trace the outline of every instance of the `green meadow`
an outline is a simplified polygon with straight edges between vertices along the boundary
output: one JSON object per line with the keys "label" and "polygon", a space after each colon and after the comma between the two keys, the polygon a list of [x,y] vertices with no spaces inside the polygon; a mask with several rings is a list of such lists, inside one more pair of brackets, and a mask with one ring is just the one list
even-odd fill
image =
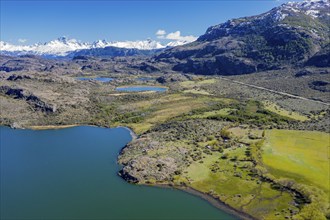
{"label": "green meadow", "polygon": [[326,133],[310,131],[277,130],[270,130],[266,132],[266,143],[263,152],[263,162],[274,176],[279,177],[284,177],[293,179],[299,183],[318,186],[329,193],[330,181],[329,174],[330,170],[329,166],[330,160],[329,152],[330,146],[330,135]]}

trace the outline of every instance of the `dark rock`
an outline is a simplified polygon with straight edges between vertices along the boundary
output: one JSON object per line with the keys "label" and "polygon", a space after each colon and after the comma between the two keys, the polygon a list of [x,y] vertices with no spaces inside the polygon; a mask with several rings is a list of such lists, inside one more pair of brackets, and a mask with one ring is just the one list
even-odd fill
{"label": "dark rock", "polygon": [[0,93],[2,93],[6,95],[11,96],[15,99],[22,99],[24,100],[37,110],[41,110],[43,112],[49,113],[53,113],[57,111],[56,105],[52,105],[47,103],[43,101],[38,97],[32,94],[31,93],[20,88],[12,88],[8,86],[1,86],[0,89]]}
{"label": "dark rock", "polygon": [[79,56],[75,56],[71,59],[74,60],[88,60],[88,57],[86,56],[81,56],[77,55]]}
{"label": "dark rock", "polygon": [[313,81],[309,83],[309,87],[312,89],[317,90],[321,92],[330,92],[330,83],[325,81]]}
{"label": "dark rock", "polygon": [[157,82],[162,84],[167,83],[174,82],[183,81],[188,79],[186,75],[176,74],[168,74],[161,76],[157,78],[156,79]]}
{"label": "dark rock", "polygon": [[330,67],[330,44],[328,44],[322,49],[308,60],[305,64],[307,66],[325,67]]}
{"label": "dark rock", "polygon": [[4,66],[0,66],[0,71],[10,72],[15,71],[19,71],[23,70],[23,67],[14,67]]}
{"label": "dark rock", "polygon": [[23,129],[23,128],[19,123],[15,122],[13,123],[9,126],[13,129]]}
{"label": "dark rock", "polygon": [[298,72],[295,74],[295,77],[298,77],[309,76],[313,74],[311,71],[306,70],[302,70]]}
{"label": "dark rock", "polygon": [[155,72],[160,70],[159,69],[152,65],[148,64],[144,62],[143,62],[138,66],[136,67],[138,68],[142,71],[149,73]]}
{"label": "dark rock", "polygon": [[134,183],[134,184],[138,183],[138,179],[134,177],[127,172],[126,173],[123,169],[119,171],[118,174],[118,175],[124,179],[126,181],[130,183]]}
{"label": "dark rock", "polygon": [[10,76],[6,79],[9,81],[15,81],[25,79],[31,79],[31,77],[26,75],[18,75],[14,74]]}
{"label": "dark rock", "polygon": [[317,86],[325,86],[329,84],[328,82],[322,81],[314,81],[313,80],[312,85]]}

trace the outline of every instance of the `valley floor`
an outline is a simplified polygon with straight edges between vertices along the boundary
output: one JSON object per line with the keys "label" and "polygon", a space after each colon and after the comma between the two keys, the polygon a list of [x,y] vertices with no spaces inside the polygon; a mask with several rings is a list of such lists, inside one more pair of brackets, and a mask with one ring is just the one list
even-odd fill
{"label": "valley floor", "polygon": [[[330,216],[329,185],[329,107],[327,100],[317,101],[309,97],[303,99],[254,87],[242,85],[234,81],[216,77],[171,75],[171,80],[166,80],[161,85],[156,81],[157,75],[145,75],[149,80],[141,81],[138,76],[117,75],[115,80],[105,83],[93,81],[80,81],[71,76],[53,76],[38,74],[31,74],[30,78],[14,81],[9,81],[2,77],[0,86],[1,124],[17,127],[28,127],[36,129],[65,127],[85,124],[108,127],[124,126],[133,130],[138,135],[120,154],[118,160],[123,166],[120,175],[129,182],[152,185],[168,185],[179,188],[195,190],[223,205],[254,219],[323,219]],[[120,92],[115,90],[117,86],[142,85],[167,87],[166,92]]]}

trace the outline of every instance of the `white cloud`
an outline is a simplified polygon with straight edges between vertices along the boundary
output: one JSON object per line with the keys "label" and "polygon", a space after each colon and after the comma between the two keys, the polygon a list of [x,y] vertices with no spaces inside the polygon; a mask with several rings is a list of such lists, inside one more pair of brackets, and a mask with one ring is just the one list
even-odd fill
{"label": "white cloud", "polygon": [[156,33],[157,38],[160,39],[164,39],[178,41],[184,41],[191,42],[197,40],[197,37],[190,35],[186,36],[182,36],[180,31],[177,31],[169,33],[166,36],[166,31],[164,30],[158,30]]}
{"label": "white cloud", "polygon": [[166,31],[161,29],[160,29],[155,33],[158,39],[165,39],[165,37]]}
{"label": "white cloud", "polygon": [[20,43],[24,43],[27,42],[27,39],[20,39],[22,38],[18,39],[19,44]]}
{"label": "white cloud", "polygon": [[166,31],[165,30],[159,29],[156,33],[157,36],[161,36],[166,34]]}
{"label": "white cloud", "polygon": [[196,40],[197,38],[197,37],[190,35],[186,36],[182,36],[180,31],[175,31],[177,32],[173,32],[166,35],[166,39],[180,41],[186,41],[191,42]]}

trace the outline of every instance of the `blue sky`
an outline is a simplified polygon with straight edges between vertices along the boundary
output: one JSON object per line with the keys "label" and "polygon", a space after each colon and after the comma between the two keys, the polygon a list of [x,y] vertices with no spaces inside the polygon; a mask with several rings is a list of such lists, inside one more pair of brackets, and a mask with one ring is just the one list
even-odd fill
{"label": "blue sky", "polygon": [[113,41],[136,40],[143,40],[149,38],[161,41],[155,34],[158,30],[165,30],[166,34],[177,31],[183,36],[191,35],[198,36],[204,33],[209,26],[221,23],[229,19],[245,16],[254,15],[267,11],[287,1],[285,0],[264,0],[254,1],[250,0],[206,1],[176,1],[172,0],[162,1],[114,1],[110,0],[96,1],[80,1],[76,0],[72,1],[66,1],[62,0],[56,1],[25,1],[1,0],[1,6],[0,25],[1,23],[0,37],[2,41],[10,42],[16,44],[20,43],[30,44],[38,42],[45,42],[61,36],[65,36],[78,39],[82,41],[90,42],[100,39],[104,39]]}

